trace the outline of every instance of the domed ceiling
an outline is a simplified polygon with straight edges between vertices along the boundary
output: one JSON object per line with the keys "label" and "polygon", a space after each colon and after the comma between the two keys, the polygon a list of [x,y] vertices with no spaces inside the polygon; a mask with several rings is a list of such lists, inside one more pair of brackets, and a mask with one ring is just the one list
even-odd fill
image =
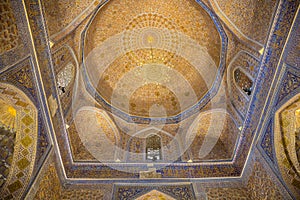
{"label": "domed ceiling", "polygon": [[[210,1],[176,0],[165,1],[161,0],[127,0],[123,1],[111,0],[109,1],[95,1],[83,10],[80,15],[58,33],[50,34],[55,73],[59,93],[58,110],[50,109],[53,115],[61,114],[63,118],[53,118],[58,152],[65,178],[71,183],[83,180],[94,182],[123,180],[129,178],[138,182],[142,179],[155,178],[176,179],[181,178],[190,179],[241,177],[253,142],[253,126],[249,127],[249,117],[254,108],[249,106],[251,101],[258,101],[262,98],[254,98],[255,91],[253,87],[257,84],[256,78],[262,57],[260,53],[261,47],[253,44],[236,33],[218,13]],[[240,27],[239,20],[235,20],[235,26]],[[269,24],[261,22],[259,17],[260,22],[269,28]],[[237,13],[233,16],[244,18]],[[252,18],[244,21],[249,24]]]}
{"label": "domed ceiling", "polygon": [[299,1],[269,0],[264,1],[184,0],[83,0],[79,1],[63,0],[30,0],[26,1],[6,1],[0,3],[3,47],[0,42],[0,133],[1,142],[0,164],[5,165],[0,171],[0,192],[5,199],[76,199],[84,197],[103,199],[140,199],[156,197],[170,199],[220,198],[225,199],[277,199],[297,192],[300,180],[294,169],[299,169],[299,105],[300,80],[296,53],[298,37],[297,26],[299,22]]}
{"label": "domed ceiling", "polygon": [[[186,1],[184,6],[179,6],[182,2],[178,0],[168,1],[159,0],[154,3],[145,0],[135,1],[111,1],[97,12],[88,25],[84,37],[84,49],[83,53],[84,59],[85,79],[88,90],[92,96],[97,96],[100,103],[107,105],[114,114],[121,112],[128,116],[147,117],[165,117],[176,116],[186,110],[191,109],[207,95],[209,99],[214,93],[207,94],[213,86],[217,87],[220,81],[216,81],[218,73],[222,72],[221,56],[222,52],[222,39],[214,22],[206,10],[194,1]],[[225,44],[224,40],[223,49]]]}

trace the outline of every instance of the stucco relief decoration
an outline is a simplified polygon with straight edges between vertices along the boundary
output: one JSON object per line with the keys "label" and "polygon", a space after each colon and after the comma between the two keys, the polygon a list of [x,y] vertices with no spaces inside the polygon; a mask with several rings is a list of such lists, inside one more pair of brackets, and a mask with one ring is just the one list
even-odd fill
{"label": "stucco relief decoration", "polygon": [[220,18],[224,21],[239,38],[250,43],[261,46],[262,47],[266,40],[268,31],[272,18],[272,14],[276,8],[277,0],[266,0],[262,1],[254,0],[245,0],[241,1],[237,0],[228,1],[224,0],[210,0],[211,5]]}
{"label": "stucco relief decoration", "polygon": [[[248,167],[253,155],[251,150],[257,147],[254,140],[258,138],[263,116],[268,109],[270,95],[277,94],[273,88],[274,78],[281,69],[280,60],[295,12],[297,1],[257,0],[233,1],[232,5],[222,0],[121,0],[100,0],[64,1],[28,0],[17,3],[13,1],[13,12],[1,13],[0,25],[5,25],[9,33],[0,30],[0,34],[5,35],[4,53],[18,46],[18,34],[22,35],[32,65],[28,65],[34,79],[31,86],[19,79],[12,82],[5,76],[0,84],[0,147],[6,147],[0,149],[0,199],[31,199],[36,192],[35,198],[70,199],[82,198],[99,199],[184,199],[209,198],[281,198],[276,177],[275,184],[268,174],[270,170],[264,166],[255,166],[249,180]],[[300,108],[298,99],[277,112],[277,137],[275,143],[280,173],[287,185],[299,194],[299,152]],[[25,90],[32,87],[37,101],[33,104],[30,99],[21,90],[6,83],[10,82]],[[40,146],[44,131],[49,135],[49,151],[45,152]],[[16,14],[19,34],[12,14],[16,10],[21,12]],[[232,43],[227,54],[227,32]],[[4,0],[0,5],[0,11],[10,3]],[[285,92],[297,86],[293,80]],[[260,46],[264,46],[265,53],[255,52]],[[66,57],[66,45],[71,50]],[[4,66],[5,71],[16,66]],[[4,56],[15,55],[14,50]],[[183,181],[194,182],[187,186]],[[278,11],[273,12],[278,1]],[[224,12],[225,18],[216,11]],[[273,142],[272,134],[267,140]],[[275,22],[269,28],[270,20]],[[26,68],[20,73],[27,73]],[[260,29],[252,33],[255,28]],[[265,45],[267,35],[269,39]],[[44,117],[45,121],[38,120]]]}
{"label": "stucco relief decoration", "polygon": [[[237,137],[239,132],[234,120],[230,116],[225,110],[219,109],[214,110],[201,113],[199,115],[194,121],[191,125],[186,135],[186,140],[189,150],[190,158],[195,161],[197,160],[216,159],[229,159],[233,156],[233,152],[235,148]],[[192,144],[189,143],[193,140]]]}
{"label": "stucco relief decoration", "polygon": [[[179,0],[175,0],[168,3],[162,1],[157,4],[152,4],[147,1],[111,1],[97,12],[87,25],[82,38],[83,46],[83,63],[81,72],[76,79],[72,102],[73,122],[70,129],[70,141],[73,154],[88,155],[84,161],[97,161],[117,170],[134,173],[147,174],[147,168],[136,168],[119,166],[119,163],[131,163],[135,165],[155,162],[160,163],[159,169],[169,163],[181,161],[192,162],[193,156],[189,157],[186,152],[196,135],[191,134],[187,137],[178,134],[179,130],[185,134],[190,130],[188,125],[182,126],[179,122],[187,118],[183,124],[190,124],[194,119],[191,114],[199,112],[200,107],[205,105],[209,101],[212,108],[217,107],[217,100],[213,100],[217,90],[224,92],[225,88],[221,80],[223,74],[227,37],[211,18],[208,8],[195,2],[187,1],[187,9],[180,6]],[[207,134],[207,138],[215,138],[214,142],[210,140],[197,145],[198,150],[203,146],[200,154],[208,154],[212,149],[206,146],[215,146],[218,140],[219,147],[223,148],[221,142],[224,138],[223,129],[230,127],[236,130],[236,124],[227,121],[230,117],[224,106],[222,113],[215,109],[211,113],[211,120],[219,120],[219,128],[215,129],[216,135],[211,136],[212,131]],[[67,87],[74,68],[68,65],[57,74],[59,87]],[[227,159],[230,159],[235,148],[237,137],[235,132],[231,138]],[[225,159],[217,155],[208,159],[212,160]],[[167,123],[176,125],[177,129],[169,129]],[[158,143],[149,142],[149,138],[157,138]],[[113,14],[118,12],[121,16],[116,20]],[[170,12],[169,3],[176,8]],[[162,177],[154,171],[153,177]],[[194,126],[202,122],[195,119]],[[81,148],[74,148],[75,144],[79,144]],[[181,12],[180,9],[188,10],[190,12]],[[89,99],[83,102],[82,97]],[[137,8],[132,11],[131,6]],[[200,160],[206,156],[201,155]],[[124,129],[124,124],[128,129]]]}
{"label": "stucco relief decoration", "polygon": [[12,8],[11,2],[8,0],[4,0],[0,2],[0,55],[18,46],[20,42],[19,34],[18,31],[15,17]]}

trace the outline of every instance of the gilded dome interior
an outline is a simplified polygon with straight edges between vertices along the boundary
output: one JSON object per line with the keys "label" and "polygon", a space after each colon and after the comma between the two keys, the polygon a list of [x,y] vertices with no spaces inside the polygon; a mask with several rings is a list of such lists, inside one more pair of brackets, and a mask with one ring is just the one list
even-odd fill
{"label": "gilded dome interior", "polygon": [[[159,1],[152,3],[148,1],[125,1],[121,3],[117,1],[111,1],[98,11],[91,21],[86,30],[84,42],[84,63],[87,74],[87,80],[100,96],[110,105],[130,115],[144,117],[168,117],[176,115],[198,103],[213,86],[219,68],[221,52],[221,37],[211,17],[201,6],[192,1],[185,2],[185,6],[178,6],[181,2],[175,0],[167,2]],[[113,14],[118,12],[118,18]],[[169,6],[175,8],[170,11]]]}
{"label": "gilded dome interior", "polygon": [[84,0],[28,0],[24,1],[2,0],[0,4],[0,195],[3,199],[186,199],[300,199],[300,141],[300,82],[299,57],[300,25],[299,0]]}

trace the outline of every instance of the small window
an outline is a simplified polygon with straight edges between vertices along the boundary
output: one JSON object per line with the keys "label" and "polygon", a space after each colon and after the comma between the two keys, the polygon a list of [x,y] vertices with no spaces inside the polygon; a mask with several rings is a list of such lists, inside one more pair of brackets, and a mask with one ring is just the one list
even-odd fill
{"label": "small window", "polygon": [[251,95],[252,91],[253,83],[251,79],[243,72],[239,69],[236,69],[234,72],[234,78],[236,83],[247,95]]}
{"label": "small window", "polygon": [[70,63],[58,73],[57,78],[57,82],[59,94],[60,95],[64,94],[66,92],[67,88],[74,77],[74,65],[71,63]]}
{"label": "small window", "polygon": [[155,135],[151,135],[146,138],[146,159],[149,160],[155,161],[158,160],[162,160],[161,153],[161,138],[159,136]]}

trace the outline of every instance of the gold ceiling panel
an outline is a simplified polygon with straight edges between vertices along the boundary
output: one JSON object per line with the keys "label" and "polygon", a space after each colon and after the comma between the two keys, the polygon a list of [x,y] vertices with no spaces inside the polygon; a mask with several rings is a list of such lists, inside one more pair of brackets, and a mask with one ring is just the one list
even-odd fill
{"label": "gold ceiling panel", "polygon": [[219,16],[233,32],[241,38],[245,37],[249,40],[258,44],[262,46],[266,41],[268,35],[271,22],[272,22],[273,14],[275,11],[278,0],[273,0],[263,1],[259,0],[255,1],[251,0],[242,0],[244,1],[237,0],[233,0],[229,1],[225,0],[211,0],[211,4],[213,8]]}
{"label": "gold ceiling panel", "polygon": [[0,127],[4,127],[10,130],[14,130],[15,128],[16,113],[17,113],[16,109],[11,105],[10,105],[5,101],[1,99],[0,100]]}
{"label": "gold ceiling panel", "polygon": [[[89,27],[86,38],[85,52],[87,56],[91,51],[113,35],[119,34],[125,31],[124,38],[125,38],[125,43],[128,36],[130,39],[130,32],[125,32],[129,30],[138,30],[146,28],[166,29],[175,32],[179,32],[196,41],[200,45],[205,47],[217,65],[219,65],[221,41],[217,30],[209,15],[195,2],[191,0],[185,1],[183,5],[181,0],[164,1],[164,0],[153,1],[141,0],[135,1],[131,0],[119,1],[112,0],[100,10]],[[167,39],[172,41],[173,45],[182,41],[176,41],[176,37],[168,38]]]}
{"label": "gold ceiling panel", "polygon": [[151,117],[170,116],[174,115],[179,113],[181,109],[180,107],[180,103],[178,99],[175,94],[163,85],[152,84],[144,85],[136,90],[131,97],[129,101],[129,113],[132,115]]}
{"label": "gold ceiling panel", "polygon": [[[86,34],[84,48],[84,62],[89,80],[104,100],[113,106],[126,112],[139,116],[149,116],[149,109],[155,104],[163,106],[162,115],[156,117],[166,117],[178,114],[190,106],[195,105],[205,94],[211,88],[216,77],[220,60],[221,46],[221,39],[213,21],[203,8],[194,1],[186,1],[184,5],[178,0],[174,0],[167,2],[161,0],[153,2],[144,0],[134,1],[112,1],[100,9],[88,27]],[[155,94],[163,94],[169,90],[170,97],[166,98]],[[140,110],[134,109],[130,104],[143,106]],[[179,99],[174,108],[175,103],[168,99]]]}
{"label": "gold ceiling panel", "polygon": [[[98,83],[97,90],[106,101],[110,103],[116,103],[116,98],[122,94],[122,97],[124,101],[124,95],[130,99],[130,113],[134,115],[143,116],[148,116],[150,102],[164,105],[167,116],[176,115],[183,109],[185,109],[199,101],[208,90],[210,83],[206,83],[200,74],[188,61],[177,55],[158,49],[142,49],[137,51],[133,54],[140,55],[140,60],[141,66],[136,66],[131,56],[132,52],[124,55],[113,62],[103,73]],[[170,99],[177,99],[177,96],[194,97],[187,102],[184,107],[180,106],[179,101],[175,104],[179,107],[174,107],[174,102]],[[138,106],[141,105],[141,110],[139,111],[133,108],[131,104]],[[170,91],[171,96],[160,95],[165,93],[165,90]],[[126,107],[119,102],[120,106],[113,105],[121,109]],[[169,62],[164,62],[163,58],[170,57]],[[149,106],[146,108],[142,105],[145,103]],[[154,87],[149,87],[149,84],[156,86]],[[182,84],[188,85],[190,87],[182,86]],[[156,64],[151,63],[154,59]],[[145,99],[149,97],[149,102]],[[141,112],[143,109],[146,113]]]}
{"label": "gold ceiling panel", "polygon": [[[86,107],[82,107],[80,110],[76,112],[74,120],[75,127],[72,125],[73,132],[70,138],[72,139],[77,139],[77,141],[71,141],[73,153],[73,156],[76,158],[83,156],[75,154],[83,154],[87,160],[93,156],[99,161],[109,161],[117,159],[116,149],[119,145],[120,139],[118,130],[111,118],[107,114],[105,111],[91,107]],[[76,131],[79,137],[79,139],[77,136],[74,138],[74,131]],[[89,156],[88,152],[91,154]]]}
{"label": "gold ceiling panel", "polygon": [[50,1],[43,1],[43,5],[45,9],[45,16],[49,33],[51,36],[61,31],[71,24],[73,20],[76,20],[81,14],[95,2],[95,0],[63,0],[52,0]]}
{"label": "gold ceiling panel", "polygon": [[163,193],[157,190],[153,190],[137,198],[136,200],[176,200],[170,196]]}
{"label": "gold ceiling panel", "polygon": [[186,141],[188,141],[190,157],[194,161],[200,160],[221,159],[230,159],[234,152],[235,147],[238,136],[238,129],[235,123],[231,117],[229,113],[222,109],[213,110],[201,113],[199,115],[194,121],[190,127],[186,136]]}

